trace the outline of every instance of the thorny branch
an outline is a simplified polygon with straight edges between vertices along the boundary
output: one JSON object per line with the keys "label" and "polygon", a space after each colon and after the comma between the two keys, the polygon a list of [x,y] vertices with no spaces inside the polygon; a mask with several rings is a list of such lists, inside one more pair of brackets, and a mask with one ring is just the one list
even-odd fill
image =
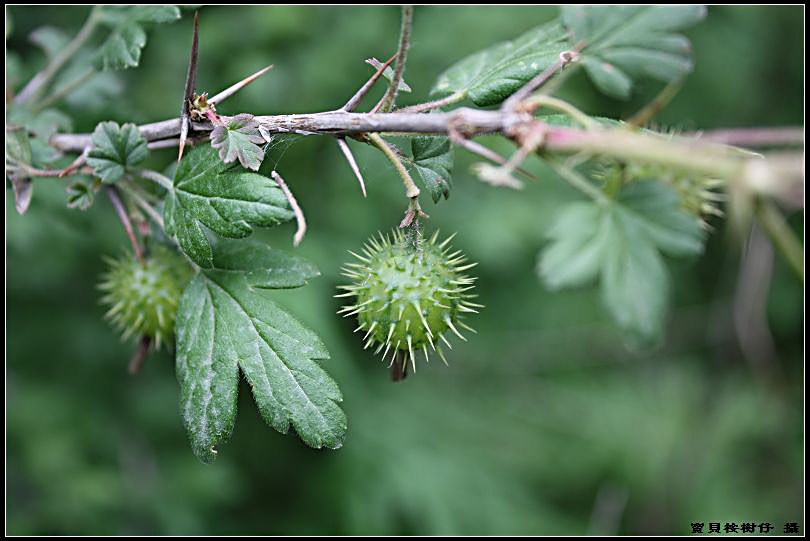
{"label": "thorny branch", "polygon": [[385,112],[391,111],[395,104],[398,91],[404,72],[410,41],[412,29],[413,11],[413,6],[407,5],[402,7],[402,12],[401,27],[399,45],[397,53],[397,61],[394,70],[394,74],[391,80],[388,90],[383,98],[381,110]]}
{"label": "thorny branch", "polygon": [[[344,139],[349,136],[374,144],[386,154],[400,173],[409,198],[414,199],[420,193],[400,160],[380,135],[426,134],[450,136],[453,143],[500,164],[507,172],[520,171],[520,164],[529,153],[612,157],[619,160],[652,163],[723,178],[749,192],[773,195],[775,191],[797,194],[796,183],[804,184],[801,159],[764,159],[759,155],[726,146],[730,144],[761,146],[790,144],[803,146],[803,128],[739,129],[677,136],[650,134],[630,126],[610,128],[599,125],[564,101],[536,92],[567,65],[578,60],[579,45],[561,55],[557,62],[536,76],[505,101],[500,110],[481,110],[464,107],[447,112],[423,113],[463,101],[467,95],[458,92],[437,100],[392,111],[404,69],[411,34],[412,7],[404,6],[399,49],[342,108],[335,110],[315,113],[254,116],[261,132],[267,134],[331,135],[335,137],[366,194],[362,177]],[[188,134],[180,117],[138,127],[151,148],[181,147],[187,135],[192,142],[206,140],[213,127],[211,122],[187,120]],[[396,63],[391,84],[375,110],[367,114],[352,111],[394,58]],[[520,148],[508,161],[470,139],[483,134],[499,134],[515,142]],[[83,153],[91,144],[91,134],[54,134],[48,143],[61,151]],[[532,113],[540,106],[555,108],[579,121],[584,128],[550,125]],[[211,101],[223,100],[267,71],[269,67],[216,95]],[[41,85],[44,75],[38,75],[14,101],[23,100],[38,89],[29,87],[36,81]],[[57,176],[59,172],[28,169],[24,172],[31,176]],[[92,16],[87,25],[90,29],[77,36],[77,40],[93,28]],[[193,71],[190,65],[190,81],[193,86]],[[75,163],[82,164],[81,155]],[[670,95],[665,93],[662,102]]]}

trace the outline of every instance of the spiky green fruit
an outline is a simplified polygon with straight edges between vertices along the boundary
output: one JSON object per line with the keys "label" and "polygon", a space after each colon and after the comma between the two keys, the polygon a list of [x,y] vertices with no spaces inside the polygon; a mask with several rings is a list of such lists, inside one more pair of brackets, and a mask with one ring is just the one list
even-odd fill
{"label": "spiky green fruit", "polygon": [[144,261],[143,265],[130,254],[116,259],[106,258],[109,267],[98,287],[105,293],[100,302],[110,308],[105,315],[106,319],[121,332],[124,340],[132,336],[147,336],[154,339],[156,348],[160,348],[161,343],[173,343],[177,307],[183,290],[190,280],[193,272],[188,263],[180,256],[166,248],[158,245]]}
{"label": "spiky green fruit", "polygon": [[375,353],[381,353],[384,361],[390,353],[390,366],[400,366],[404,377],[409,361],[412,369],[416,371],[416,356],[420,351],[429,363],[431,350],[437,352],[443,362],[447,363],[442,347],[452,348],[448,335],[454,335],[466,341],[459,328],[474,332],[462,319],[465,314],[477,313],[476,309],[484,307],[469,300],[477,296],[471,293],[475,279],[464,275],[463,271],[473,267],[476,263],[468,264],[460,251],[452,253],[449,244],[452,236],[438,244],[438,231],[427,241],[420,239],[414,242],[399,231],[394,231],[392,238],[383,235],[369,240],[361,255],[352,253],[360,262],[347,264],[343,274],[354,280],[353,284],[339,287],[347,291],[337,297],[355,297],[355,302],[342,308],[340,312],[346,317],[356,315],[360,325],[354,331],[365,331],[365,348],[376,345]]}

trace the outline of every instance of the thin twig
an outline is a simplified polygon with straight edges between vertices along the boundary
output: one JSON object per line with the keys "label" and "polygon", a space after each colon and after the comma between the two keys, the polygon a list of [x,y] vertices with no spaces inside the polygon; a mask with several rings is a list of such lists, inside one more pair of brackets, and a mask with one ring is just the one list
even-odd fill
{"label": "thin twig", "polygon": [[339,146],[359,182],[364,197],[367,197],[364,180],[362,176],[357,163],[345,139],[346,138],[338,137],[336,139]]}
{"label": "thin twig", "polygon": [[69,83],[66,84],[34,107],[34,111],[40,111],[58,102],[80,87],[94,77],[98,72],[92,67],[88,67],[81,75]]}
{"label": "thin twig", "polygon": [[772,203],[759,199],[756,204],[755,217],[776,248],[783,256],[791,268],[797,275],[803,284],[804,278],[804,251],[802,245],[781,214]]}
{"label": "thin twig", "polygon": [[138,342],[138,346],[132,356],[128,365],[128,373],[135,376],[140,370],[149,352],[151,346],[152,340],[149,336],[142,336]]}
{"label": "thin twig", "polygon": [[392,164],[401,178],[406,191],[406,196],[411,199],[417,198],[420,194],[420,190],[415,184],[408,171],[397,154],[387,142],[382,137],[375,133],[371,133],[366,136],[370,142],[380,149]]}
{"label": "thin twig", "polygon": [[106,187],[106,191],[121,222],[131,243],[136,258],[142,266],[145,264],[140,245],[136,237],[128,214],[120,197],[120,194],[116,186],[111,185]]}
{"label": "thin twig", "polygon": [[294,236],[293,245],[298,247],[306,231],[307,227],[304,215],[293,194],[280,175],[274,169],[271,173],[272,178],[275,180],[287,198],[295,215],[297,223],[297,230]]}
{"label": "thin twig", "polygon": [[60,172],[58,176],[61,178],[70,174],[74,172],[84,165],[88,156],[93,146],[88,146],[71,164]]}
{"label": "thin twig", "polygon": [[14,98],[14,103],[23,103],[36,98],[43,92],[50,81],[73,55],[74,55],[90,36],[98,23],[100,18],[100,6],[94,6],[83,26],[73,40],[58,53],[44,69],[32,78],[20,92]]}
{"label": "thin twig", "polygon": [[394,69],[394,73],[388,89],[383,99],[382,111],[387,112],[394,107],[400,83],[404,73],[405,67],[412,29],[413,15],[413,6],[402,6],[402,13],[400,37],[398,51],[397,61]]}
{"label": "thin twig", "polygon": [[150,170],[143,169],[137,171],[137,174],[142,177],[155,182],[163,188],[170,191],[173,189],[173,181],[167,177],[158,172]]}
{"label": "thin twig", "polygon": [[152,207],[152,205],[139,193],[139,189],[132,184],[124,184],[128,194],[142,210],[148,214],[151,219],[161,227],[161,229],[164,229],[164,222],[160,213]]}
{"label": "thin twig", "polygon": [[597,126],[596,122],[590,117],[569,103],[563,100],[542,94],[537,94],[527,99],[521,104],[521,108],[529,112],[531,112],[540,107],[544,107],[556,110],[562,112],[578,122],[587,129],[590,129]]}
{"label": "thin twig", "polygon": [[[455,139],[451,139],[453,143],[463,147],[470,152],[497,163],[502,166],[507,165],[507,160],[503,157],[490,149],[479,143],[462,137]],[[528,178],[532,180],[537,180],[537,178],[521,167],[516,167],[515,171],[520,173]]]}
{"label": "thin twig", "polygon": [[243,88],[247,86],[269,71],[275,66],[271,64],[265,67],[260,70],[236,83],[207,100],[208,103],[212,105],[218,104],[230,97]]}
{"label": "thin twig", "polygon": [[396,113],[417,113],[424,112],[460,102],[466,98],[466,92],[455,92],[443,98],[429,102],[409,106],[397,109]]}
{"label": "thin twig", "polygon": [[178,157],[178,163],[182,158],[187,137],[190,120],[190,103],[193,98],[196,82],[197,67],[199,43],[199,32],[198,21],[199,11],[195,12],[192,44],[183,97],[181,108],[180,123],[180,131]]}
{"label": "thin twig", "polygon": [[[38,169],[23,163],[19,163],[13,166],[7,165],[6,168],[7,171],[23,171],[27,176],[34,177],[47,177],[58,178],[62,177],[63,169]],[[92,173],[92,171],[88,168],[81,168],[80,173]]]}
{"label": "thin twig", "polygon": [[385,64],[378,68],[377,70],[362,87],[358,90],[356,94],[349,99],[344,106],[339,109],[339,111],[344,111],[349,112],[353,111],[370,90],[374,84],[384,72],[387,67],[397,58],[398,53],[395,53],[392,57],[387,60]]}
{"label": "thin twig", "polygon": [[549,160],[548,163],[554,169],[556,173],[573,186],[595,200],[602,203],[608,203],[609,199],[603,192],[592,184],[584,177],[573,169],[562,164],[554,160]]}
{"label": "thin twig", "polygon": [[[156,150],[177,147],[180,143],[180,138],[170,138],[149,142],[147,146],[149,150]],[[207,133],[192,137],[187,137],[186,141],[186,145],[193,146],[198,143],[206,141],[210,139],[210,135]]]}
{"label": "thin twig", "polygon": [[538,89],[546,83],[566,66],[572,62],[576,61],[579,57],[578,52],[581,48],[581,44],[572,50],[561,53],[558,60],[553,64],[534,77],[504,102],[501,108],[504,111],[514,111],[518,109],[518,104],[531,95],[534,91]]}
{"label": "thin twig", "polygon": [[655,98],[649,103],[627,120],[627,124],[636,127],[642,127],[648,124],[658,113],[664,109],[679,92],[684,82],[684,76],[674,80],[667,84]]}

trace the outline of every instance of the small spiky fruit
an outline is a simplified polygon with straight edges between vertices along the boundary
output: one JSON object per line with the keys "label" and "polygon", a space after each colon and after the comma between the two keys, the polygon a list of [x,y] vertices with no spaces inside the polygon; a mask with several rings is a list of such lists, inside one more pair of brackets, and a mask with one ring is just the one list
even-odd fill
{"label": "small spiky fruit", "polygon": [[408,237],[399,231],[394,231],[392,237],[380,235],[369,240],[361,256],[350,251],[360,262],[347,264],[343,275],[355,280],[353,284],[338,287],[346,291],[336,297],[354,297],[356,302],[343,307],[339,312],[346,317],[356,315],[359,325],[355,331],[365,331],[365,348],[376,345],[375,355],[381,352],[384,361],[390,353],[390,366],[394,366],[393,379],[402,379],[407,372],[408,360],[414,372],[416,368],[416,356],[420,349],[428,363],[430,359],[429,351],[436,351],[444,364],[448,364],[441,344],[453,349],[447,336],[452,334],[466,341],[459,328],[476,332],[462,321],[465,314],[475,313],[484,306],[469,301],[477,295],[471,293],[475,279],[464,275],[463,271],[474,267],[476,263],[466,264],[466,258],[458,251],[450,253],[449,243],[452,236],[438,244],[438,231],[428,240],[423,240],[418,233]]}
{"label": "small spiky fruit", "polygon": [[192,277],[192,270],[184,259],[169,249],[159,246],[144,261],[143,265],[130,254],[117,259],[106,258],[109,267],[98,287],[104,294],[100,302],[110,308],[104,316],[122,333],[122,338],[146,336],[154,339],[156,349],[160,348],[161,343],[173,343],[177,307],[183,290]]}

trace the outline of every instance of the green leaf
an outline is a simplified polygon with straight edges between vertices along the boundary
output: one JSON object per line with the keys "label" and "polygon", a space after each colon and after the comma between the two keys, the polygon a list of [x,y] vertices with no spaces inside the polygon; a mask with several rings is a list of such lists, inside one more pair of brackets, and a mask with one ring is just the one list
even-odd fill
{"label": "green leaf", "polygon": [[94,183],[92,179],[86,180],[79,180],[72,183],[68,186],[66,190],[68,198],[67,207],[84,211],[88,209],[94,203]]}
{"label": "green leaf", "polygon": [[8,110],[8,123],[13,125],[24,126],[32,133],[36,136],[46,141],[55,133],[60,130],[67,131],[72,131],[72,121],[70,117],[59,111],[54,109],[48,109],[38,112],[34,112],[24,105],[19,105],[11,104]]}
{"label": "green leaf", "polygon": [[503,42],[464,58],[441,74],[431,91],[432,94],[441,95],[460,93],[471,99],[476,105],[483,106],[496,104],[502,101],[539,73],[559,60],[560,54],[570,48],[564,28],[557,21],[534,28],[512,41]]}
{"label": "green leaf", "polygon": [[175,173],[172,190],[167,194],[164,212],[166,233],[175,237],[181,248],[195,263],[205,268],[211,268],[214,264],[212,247],[204,229],[203,224],[219,235],[228,238],[244,238],[252,232],[251,224],[261,226],[271,226],[292,219],[294,215],[285,196],[273,180],[258,174],[245,171],[228,166],[219,159],[216,149],[206,145],[193,150],[184,157]]}
{"label": "green leaf", "polygon": [[91,138],[93,148],[88,155],[87,163],[104,183],[114,183],[122,177],[127,168],[136,165],[144,160],[148,154],[148,149],[146,140],[140,133],[136,125],[130,123],[119,126],[116,122],[109,121],[98,124]]}
{"label": "green leaf", "polygon": [[31,42],[43,49],[48,60],[51,60],[63,50],[70,40],[69,36],[62,30],[54,27],[46,26],[38,28],[31,32],[29,38]]}
{"label": "green leaf", "polygon": [[669,280],[661,253],[673,256],[687,256],[699,254],[703,248],[704,235],[696,219],[682,210],[677,192],[663,183],[654,181],[638,181],[624,187],[615,201],[605,203],[589,202],[574,202],[563,208],[547,233],[552,242],[542,251],[538,264],[538,273],[550,289],[578,286],[599,279],[604,302],[613,319],[631,336],[645,340],[653,339],[661,334],[668,305]]}
{"label": "green leaf", "polygon": [[216,126],[211,133],[211,146],[219,150],[220,159],[225,163],[233,162],[238,158],[243,167],[255,171],[259,169],[264,158],[264,150],[256,143],[265,143],[264,138],[259,134],[258,123],[251,114],[240,114],[228,120],[226,125]]}
{"label": "green leaf", "polygon": [[39,138],[34,138],[30,140],[32,152],[32,159],[31,164],[37,168],[43,168],[64,155],[60,151],[49,145],[46,142]]}
{"label": "green leaf", "polygon": [[32,150],[31,143],[28,132],[25,128],[19,127],[15,129],[6,128],[6,140],[5,144],[6,160],[15,163],[19,163],[29,165],[32,163]]}
{"label": "green leaf", "polygon": [[571,33],[570,44],[584,44],[581,53],[586,71],[595,85],[604,93],[617,98],[625,99],[629,97],[634,78],[649,77],[667,82],[684,76],[692,70],[691,50],[689,40],[675,32],[696,24],[706,16],[705,6],[640,6],[636,5],[618,6],[572,6],[562,6],[562,20]]}
{"label": "green leaf", "polygon": [[101,21],[113,27],[113,31],[101,46],[94,60],[94,66],[98,69],[104,70],[115,69],[124,69],[135,67],[139,64],[141,52],[146,43],[146,33],[142,24],[172,22],[180,18],[180,10],[175,6],[106,6],[102,8]]}
{"label": "green leaf", "polygon": [[[394,74],[394,70],[388,65],[383,71],[382,76],[389,81],[389,83],[393,81]],[[411,87],[401,78],[398,88],[398,92],[411,93],[412,91]],[[383,66],[382,62],[375,58],[366,59],[366,63],[370,65],[376,70]]]}
{"label": "green leaf", "polygon": [[[338,387],[316,361],[328,359],[329,355],[319,338],[273,301],[265,288],[299,286],[318,274],[315,268],[296,257],[283,255],[260,243],[240,242],[244,247],[232,249],[236,242],[218,245],[213,268],[199,273],[184,292],[178,309],[176,363],[178,380],[181,388],[181,411],[194,453],[203,462],[209,463],[216,459],[216,448],[230,437],[235,421],[239,371],[243,373],[250,385],[260,413],[267,423],[280,432],[286,433],[291,425],[308,446],[338,448],[342,445],[347,427],[345,415],[338,405],[342,398]],[[253,252],[255,257],[245,258],[247,251]]]}
{"label": "green leaf", "polygon": [[452,186],[451,172],[454,162],[453,150],[448,137],[419,136],[411,138],[411,163],[418,173],[423,185],[431,194],[434,203],[438,202],[441,197],[449,198],[449,191]]}

